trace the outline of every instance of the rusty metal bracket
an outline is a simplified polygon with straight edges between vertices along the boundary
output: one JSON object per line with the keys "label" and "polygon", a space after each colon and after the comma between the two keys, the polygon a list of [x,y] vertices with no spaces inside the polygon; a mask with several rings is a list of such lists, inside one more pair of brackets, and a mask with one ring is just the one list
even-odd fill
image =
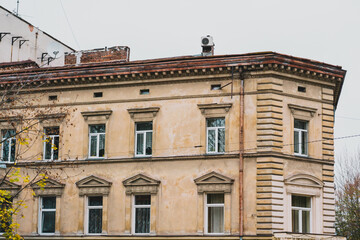
{"label": "rusty metal bracket", "polygon": [[19,47],[20,49],[22,45],[27,41],[30,41],[28,40],[19,40]]}
{"label": "rusty metal bracket", "polygon": [[10,34],[10,32],[0,32],[0,43],[1,41],[6,35]]}
{"label": "rusty metal bracket", "polygon": [[12,37],[12,45],[14,45],[14,43],[19,39],[23,37],[20,36],[14,36],[16,37]]}

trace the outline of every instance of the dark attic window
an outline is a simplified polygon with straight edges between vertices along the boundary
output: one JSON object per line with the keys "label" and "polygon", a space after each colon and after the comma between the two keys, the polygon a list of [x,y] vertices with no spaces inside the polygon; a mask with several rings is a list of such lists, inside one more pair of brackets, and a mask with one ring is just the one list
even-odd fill
{"label": "dark attic window", "polygon": [[57,95],[50,95],[48,98],[49,101],[53,101],[57,100]]}
{"label": "dark attic window", "polygon": [[150,92],[150,90],[148,89],[141,89],[140,91],[140,95],[148,95]]}
{"label": "dark attic window", "polygon": [[304,92],[305,94],[306,90],[306,87],[298,86],[298,92]]}
{"label": "dark attic window", "polygon": [[220,90],[221,88],[221,84],[215,84],[211,85],[211,90]]}
{"label": "dark attic window", "polygon": [[99,98],[103,97],[103,92],[94,92],[94,98]]}

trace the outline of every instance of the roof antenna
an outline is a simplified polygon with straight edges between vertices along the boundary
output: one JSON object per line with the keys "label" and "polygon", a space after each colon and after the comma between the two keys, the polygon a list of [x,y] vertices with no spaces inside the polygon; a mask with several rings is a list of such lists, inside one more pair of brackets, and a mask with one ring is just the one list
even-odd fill
{"label": "roof antenna", "polygon": [[16,15],[19,16],[18,12],[19,8],[19,0],[17,0],[17,4]]}

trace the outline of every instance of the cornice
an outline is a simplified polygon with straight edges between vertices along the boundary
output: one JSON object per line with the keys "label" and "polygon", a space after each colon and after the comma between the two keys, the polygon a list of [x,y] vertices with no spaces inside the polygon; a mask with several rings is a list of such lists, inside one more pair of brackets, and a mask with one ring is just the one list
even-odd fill
{"label": "cornice", "polygon": [[286,159],[291,160],[306,162],[311,162],[324,164],[329,165],[334,165],[334,161],[333,160],[314,158],[308,157],[304,157],[286,154],[275,152],[258,152],[256,153],[244,153],[243,156],[245,158],[260,158],[264,157],[268,158],[269,157],[274,157]]}
{"label": "cornice", "polygon": [[21,167],[32,167],[30,166],[36,167],[44,165],[49,167],[51,166],[55,167],[56,166],[72,165],[95,164],[101,164],[124,163],[136,163],[143,162],[148,163],[152,162],[173,161],[186,161],[207,160],[211,160],[234,159],[238,159],[240,154],[215,154],[213,155],[203,154],[201,155],[176,156],[154,157],[146,157],[142,158],[136,157],[118,158],[96,159],[81,159],[83,160],[74,159],[50,161],[41,161],[41,160],[21,162],[21,160],[17,162],[16,166]]}

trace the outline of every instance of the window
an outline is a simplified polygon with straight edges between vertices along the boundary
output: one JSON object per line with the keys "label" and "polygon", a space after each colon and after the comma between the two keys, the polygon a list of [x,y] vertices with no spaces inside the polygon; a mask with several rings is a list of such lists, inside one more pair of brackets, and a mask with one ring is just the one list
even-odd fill
{"label": "window", "polygon": [[308,123],[307,121],[299,120],[295,119],[294,124],[294,153],[297,155],[307,156],[308,154],[308,132],[307,127],[308,129]]}
{"label": "window", "polygon": [[39,217],[39,233],[44,234],[51,234],[55,233],[55,225],[56,205],[56,197],[54,196],[52,197],[42,197],[40,198]]}
{"label": "window", "polygon": [[211,85],[211,90],[221,90],[221,84],[213,84],[215,85]]}
{"label": "window", "polygon": [[146,95],[150,94],[150,90],[148,89],[141,89],[140,91],[140,95]]}
{"label": "window", "polygon": [[221,153],[225,152],[225,119],[223,118],[209,118],[211,119],[207,119],[207,153]]}
{"label": "window", "polygon": [[224,231],[224,194],[207,194],[205,210],[205,233],[223,233]]}
{"label": "window", "polygon": [[59,128],[57,127],[49,127],[44,129],[44,135],[45,133],[44,140],[44,159],[47,160],[56,160],[58,159],[59,139]]}
{"label": "window", "polygon": [[292,230],[293,232],[304,233],[308,233],[312,230],[310,228],[311,210],[311,199],[310,197],[298,196],[294,196],[293,194],[292,199]]}
{"label": "window", "polygon": [[48,98],[49,101],[56,101],[57,99],[57,95],[50,95]]}
{"label": "window", "polygon": [[134,197],[133,212],[133,232],[136,234],[145,234],[150,233],[150,217],[151,199],[151,195],[135,195]]}
{"label": "window", "polygon": [[99,125],[90,125],[89,128],[89,157],[92,158],[97,158],[104,157],[105,151],[105,126],[106,125],[103,124]]}
{"label": "window", "polygon": [[99,98],[103,97],[103,92],[94,92],[93,98],[94,97],[95,98]]}
{"label": "window", "polygon": [[300,92],[304,92],[305,94],[306,90],[306,87],[298,86],[298,91]]}
{"label": "window", "polygon": [[15,160],[15,150],[16,140],[15,136],[16,134],[15,130],[2,130],[2,161],[7,162],[14,162]]}
{"label": "window", "polygon": [[151,156],[152,154],[152,139],[153,127],[152,122],[142,122],[140,123],[136,123],[135,144],[135,156]]}
{"label": "window", "polygon": [[87,206],[87,222],[86,233],[91,234],[98,234],[102,233],[102,221],[103,201],[103,197],[101,196],[90,196],[92,197],[88,197]]}

